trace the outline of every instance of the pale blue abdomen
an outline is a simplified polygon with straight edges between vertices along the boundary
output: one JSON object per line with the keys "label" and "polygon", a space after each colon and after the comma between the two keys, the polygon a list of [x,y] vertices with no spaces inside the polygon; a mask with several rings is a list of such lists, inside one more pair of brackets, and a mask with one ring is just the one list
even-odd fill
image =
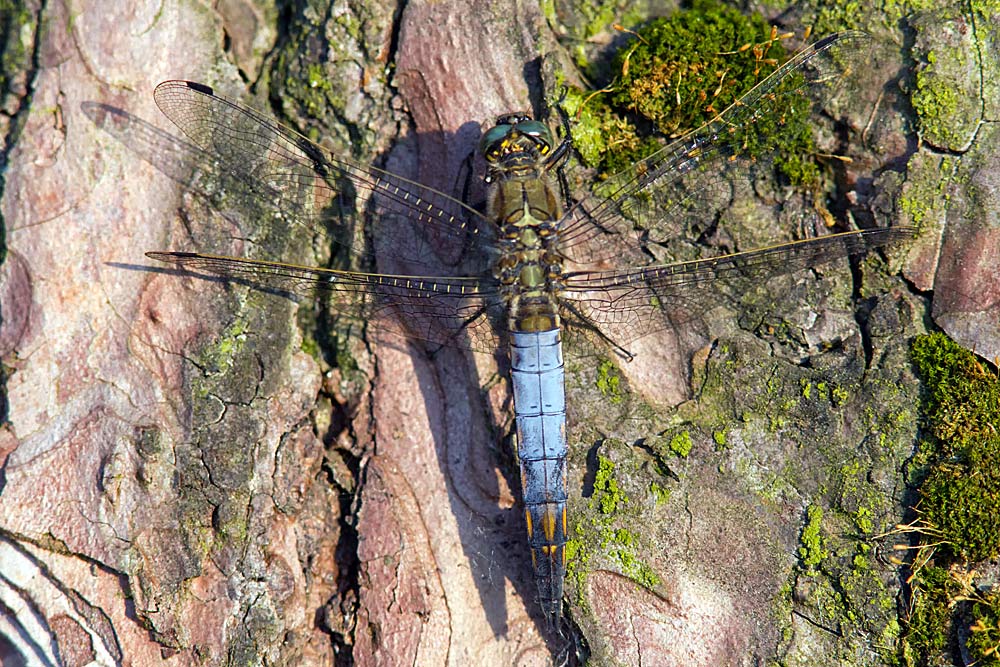
{"label": "pale blue abdomen", "polygon": [[567,455],[564,370],[559,329],[540,332],[510,332],[511,374],[516,422],[517,444],[529,542],[541,606],[549,622],[554,622],[560,616],[563,581],[565,576],[566,512],[566,459]]}

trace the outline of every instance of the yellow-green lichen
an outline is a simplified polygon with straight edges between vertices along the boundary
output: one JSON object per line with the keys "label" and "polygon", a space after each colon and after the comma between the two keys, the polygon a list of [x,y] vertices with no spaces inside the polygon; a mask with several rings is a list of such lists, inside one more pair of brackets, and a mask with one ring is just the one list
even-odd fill
{"label": "yellow-green lichen", "polygon": [[583,594],[586,572],[596,553],[600,553],[616,562],[623,574],[646,588],[658,585],[660,580],[653,570],[637,556],[641,540],[640,535],[628,529],[617,525],[630,502],[629,497],[623,492],[615,475],[615,463],[607,457],[598,456],[598,465],[594,482],[594,492],[588,504],[593,513],[575,524],[573,531],[576,536],[567,542],[567,578],[576,584],[577,601],[584,606]]}
{"label": "yellow-green lichen", "polygon": [[816,505],[810,505],[806,512],[806,522],[801,531],[799,553],[800,559],[806,569],[806,573],[810,575],[816,575],[815,567],[828,555],[824,547],[824,542],[822,534],[822,523],[823,513],[822,508]]}
{"label": "yellow-green lichen", "polygon": [[921,134],[936,144],[948,146],[961,145],[965,139],[958,133],[959,128],[954,122],[959,110],[958,91],[948,82],[939,77],[933,70],[924,69],[916,73],[916,90],[912,96],[911,101],[920,120]]}
{"label": "yellow-green lichen", "polygon": [[211,345],[207,346],[202,350],[197,359],[197,364],[209,375],[223,375],[233,367],[234,359],[242,350],[247,341],[248,329],[248,322],[242,317],[234,320],[221,332],[217,340]]}
{"label": "yellow-green lichen", "polygon": [[620,489],[614,472],[615,468],[613,461],[604,457],[598,457],[598,469],[595,475],[594,488],[594,495],[590,502],[591,508],[597,507],[602,515],[612,515],[630,500]]}
{"label": "yellow-green lichen", "polygon": [[661,468],[667,468],[669,460],[673,458],[686,458],[692,450],[693,442],[689,430],[680,430],[666,438],[666,434],[647,439],[646,444],[657,458]]}
{"label": "yellow-green lichen", "polygon": [[632,551],[625,549],[618,549],[613,552],[622,568],[623,573],[637,583],[647,588],[653,588],[661,583],[659,576],[646,564],[636,558]]}
{"label": "yellow-green lichen", "polygon": [[727,437],[726,430],[722,429],[713,431],[712,435],[717,451],[725,449],[727,444]]}
{"label": "yellow-green lichen", "polygon": [[943,225],[950,196],[950,191],[955,182],[957,169],[961,163],[947,156],[941,156],[925,152],[916,152],[910,159],[907,165],[907,180],[899,195],[899,205],[902,223],[915,226],[919,229],[935,228]]}
{"label": "yellow-green lichen", "polygon": [[657,505],[664,503],[670,498],[670,489],[662,485],[655,481],[651,481],[650,484],[649,489],[654,498]]}
{"label": "yellow-green lichen", "polygon": [[862,27],[861,22],[868,12],[865,5],[858,0],[840,0],[835,2],[825,1],[816,4],[814,13],[810,24],[815,34],[824,35],[843,30],[854,30]]}
{"label": "yellow-green lichen", "polygon": [[623,399],[623,393],[621,385],[621,379],[613,362],[609,360],[603,360],[599,365],[597,371],[597,377],[595,384],[599,391],[613,403],[620,403]]}
{"label": "yellow-green lichen", "polygon": [[831,389],[830,396],[831,401],[834,407],[839,407],[845,404],[849,396],[848,391],[842,387],[836,386]]}
{"label": "yellow-green lichen", "polygon": [[[569,539],[565,546],[565,553],[567,561],[566,568],[566,578],[573,583],[576,593],[575,598],[576,604],[584,610],[589,609],[585,593],[586,576],[591,557],[590,553],[582,539]],[[574,531],[580,535],[585,531],[578,525]]]}
{"label": "yellow-green lichen", "polygon": [[693,446],[690,435],[688,431],[682,431],[672,437],[669,444],[670,450],[679,457],[684,458],[688,456]]}

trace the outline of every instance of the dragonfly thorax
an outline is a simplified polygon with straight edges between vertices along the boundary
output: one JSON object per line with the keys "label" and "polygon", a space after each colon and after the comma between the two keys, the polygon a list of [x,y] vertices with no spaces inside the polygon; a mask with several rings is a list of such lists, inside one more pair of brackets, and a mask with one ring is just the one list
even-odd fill
{"label": "dragonfly thorax", "polygon": [[502,243],[502,252],[494,267],[494,274],[500,284],[502,296],[508,305],[510,313],[510,326],[513,331],[547,331],[559,326],[557,292],[561,288],[560,277],[563,271],[562,255],[559,251],[559,225],[562,215],[562,209],[551,180],[541,168],[520,173],[505,171],[499,179],[490,183],[488,192],[487,211],[490,218],[498,226]]}

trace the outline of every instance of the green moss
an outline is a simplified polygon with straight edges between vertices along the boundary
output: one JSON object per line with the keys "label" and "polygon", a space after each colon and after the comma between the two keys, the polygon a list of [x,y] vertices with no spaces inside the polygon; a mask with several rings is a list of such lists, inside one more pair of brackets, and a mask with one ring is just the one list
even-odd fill
{"label": "green moss", "polygon": [[942,654],[948,648],[951,625],[951,614],[950,603],[959,593],[961,589],[945,568],[937,567],[926,567],[921,570],[913,581],[911,609],[906,625],[904,650],[911,655],[920,655],[925,659],[930,656]]}
{"label": "green moss", "polygon": [[973,355],[941,333],[917,337],[911,347],[911,356],[925,388],[922,404],[924,437],[914,460],[919,496],[915,509],[919,518],[910,528],[915,552],[909,604],[900,644],[900,659],[909,664],[937,664],[955,653],[959,641],[967,637],[965,646],[977,665],[997,663],[996,649],[1000,639],[996,593],[981,595],[976,584],[976,563],[1000,557],[1000,519],[995,509],[1000,501],[1000,438],[996,426],[1000,421],[1000,380]]}
{"label": "green moss", "polygon": [[1000,488],[995,475],[969,474],[963,471],[962,466],[941,465],[934,470],[921,489],[921,500],[918,507],[927,522],[939,528],[943,539],[947,540],[947,547],[974,562],[990,557],[995,557],[1000,529],[997,507],[1000,507]]}
{"label": "green moss", "polygon": [[[712,0],[695,0],[690,7],[665,18],[655,19],[632,33],[633,39],[616,53],[612,63],[613,84],[593,94],[571,89],[563,105],[575,121],[571,130],[574,143],[585,163],[605,174],[615,173],[645,157],[661,146],[651,130],[660,135],[676,136],[707,123],[774,70],[787,57],[779,36],[759,14],[748,16]],[[779,94],[773,97],[773,107],[739,129],[731,143],[752,156],[775,152],[776,165],[795,184],[813,184],[819,172],[811,157],[815,147],[809,119],[810,103],[801,96]],[[799,86],[799,80],[788,80],[785,85]]]}
{"label": "green moss", "polygon": [[970,625],[967,646],[972,663],[980,667],[1000,665],[1000,592],[994,592],[975,602],[972,608],[973,621]]}
{"label": "green moss", "polygon": [[900,643],[900,654],[905,664],[931,665],[936,664],[950,664],[949,656],[954,654],[958,641],[963,641],[972,665],[983,667],[1000,665],[1000,595],[995,590],[982,596],[974,584],[975,572],[953,567],[928,566],[920,569],[913,575],[910,611]]}
{"label": "green moss", "polygon": [[611,103],[627,109],[650,121],[664,134],[673,135],[708,122],[771,71],[785,55],[780,43],[769,41],[771,26],[758,14],[746,16],[732,8],[710,0],[695,0],[690,8],[651,22],[637,31],[635,39],[615,56],[613,70],[621,73],[610,99]]}
{"label": "green moss", "polygon": [[[587,43],[596,36],[609,31],[615,23],[633,24],[641,18],[641,9],[627,0],[576,0],[573,4],[573,13],[576,19],[574,26],[568,26],[574,38],[568,42],[577,44],[572,53],[577,66],[589,73],[591,78],[595,78],[595,69],[588,57]],[[542,7],[543,14],[549,18],[550,25],[558,21],[555,7],[551,0],[546,0]]]}
{"label": "green moss", "polygon": [[640,135],[635,123],[611,107],[606,92],[589,93],[569,86],[562,107],[573,120],[570,130],[574,148],[585,164],[597,168],[604,174],[616,173],[630,165],[633,160],[653,153],[660,145],[654,137]]}
{"label": "green moss", "polygon": [[920,446],[929,463],[917,506],[920,517],[936,530],[953,556],[972,562],[995,558],[1000,554],[1000,512],[995,511],[1000,504],[1000,433],[996,430],[1000,420],[1000,382],[975,357],[941,333],[917,338],[911,348],[914,362],[926,388],[924,411],[927,422],[926,436]]}

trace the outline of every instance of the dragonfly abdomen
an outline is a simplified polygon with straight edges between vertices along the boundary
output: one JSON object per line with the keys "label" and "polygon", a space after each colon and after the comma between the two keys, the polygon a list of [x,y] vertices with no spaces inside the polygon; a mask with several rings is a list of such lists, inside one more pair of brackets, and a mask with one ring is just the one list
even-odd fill
{"label": "dragonfly abdomen", "polygon": [[559,618],[565,572],[565,546],[567,539],[566,512],[566,459],[567,455],[564,372],[559,328],[546,331],[510,333],[511,375],[514,399],[518,454],[529,542],[540,604],[550,624]]}

